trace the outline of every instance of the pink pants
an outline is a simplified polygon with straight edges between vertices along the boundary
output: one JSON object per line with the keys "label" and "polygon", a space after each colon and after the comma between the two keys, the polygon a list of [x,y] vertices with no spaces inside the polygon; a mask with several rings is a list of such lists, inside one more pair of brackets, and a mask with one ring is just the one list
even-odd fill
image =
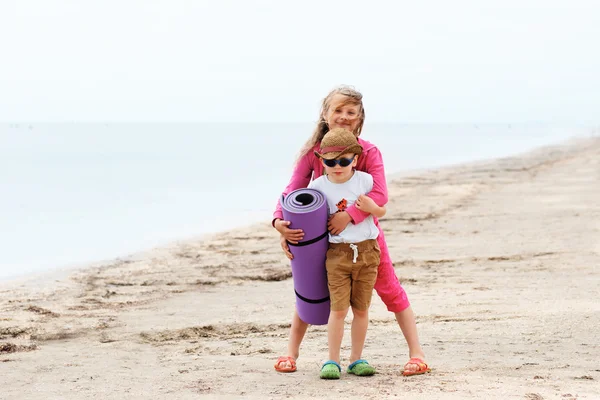
{"label": "pink pants", "polygon": [[408,298],[396,275],[389,253],[383,232],[380,225],[377,223],[379,231],[379,235],[377,239],[380,249],[380,263],[378,269],[378,273],[374,288],[386,306],[389,311],[396,313],[404,310],[410,306]]}

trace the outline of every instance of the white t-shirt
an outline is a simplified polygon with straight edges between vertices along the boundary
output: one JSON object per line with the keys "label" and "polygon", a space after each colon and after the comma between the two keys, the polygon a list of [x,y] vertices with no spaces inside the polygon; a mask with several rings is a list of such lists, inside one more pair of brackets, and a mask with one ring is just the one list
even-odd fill
{"label": "white t-shirt", "polygon": [[[353,205],[361,194],[366,194],[372,190],[373,186],[373,179],[370,174],[360,171],[354,171],[353,176],[347,181],[343,183],[332,183],[325,174],[311,182],[307,187],[316,189],[322,192],[326,197],[330,214],[345,210],[349,206]],[[374,222],[373,216],[370,215],[358,224],[349,223],[345,229],[338,235],[329,234],[329,243],[358,243],[370,239],[377,239],[379,231]]]}

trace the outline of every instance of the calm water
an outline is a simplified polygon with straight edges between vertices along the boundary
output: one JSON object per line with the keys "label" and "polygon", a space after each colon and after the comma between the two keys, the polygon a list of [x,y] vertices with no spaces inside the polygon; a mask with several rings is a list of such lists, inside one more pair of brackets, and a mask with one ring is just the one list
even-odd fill
{"label": "calm water", "polygon": [[[312,124],[6,124],[0,125],[0,279],[67,266],[80,266],[88,262],[110,259],[178,239],[182,239],[263,220],[269,220],[277,198],[289,179],[295,155],[311,132]],[[365,126],[363,137],[377,144],[384,156],[388,173],[404,170],[430,167],[512,154],[577,136],[587,135],[591,130],[585,128],[536,125],[410,125],[374,124]]]}

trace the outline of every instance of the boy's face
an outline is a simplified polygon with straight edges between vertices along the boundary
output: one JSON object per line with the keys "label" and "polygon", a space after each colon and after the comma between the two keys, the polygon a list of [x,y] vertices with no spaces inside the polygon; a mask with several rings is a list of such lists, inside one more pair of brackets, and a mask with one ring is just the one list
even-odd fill
{"label": "boy's face", "polygon": [[[355,168],[357,164],[358,156],[352,153],[347,153],[340,156],[334,160],[322,160],[324,168],[329,180],[334,183],[343,183],[347,181],[352,177],[353,173],[353,168]],[[335,165],[333,166],[327,165],[327,163]]]}

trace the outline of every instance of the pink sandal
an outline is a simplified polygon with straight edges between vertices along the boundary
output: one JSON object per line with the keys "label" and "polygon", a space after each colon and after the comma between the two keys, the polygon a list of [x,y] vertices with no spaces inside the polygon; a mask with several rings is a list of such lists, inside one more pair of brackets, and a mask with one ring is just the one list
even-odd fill
{"label": "pink sandal", "polygon": [[[275,370],[279,372],[284,372],[286,373],[291,372],[295,372],[296,370],[296,361],[293,357],[289,356],[282,356],[277,359],[277,360],[274,366]],[[286,363],[284,362],[289,362],[291,366],[280,366],[281,363]]]}
{"label": "pink sandal", "polygon": [[[420,375],[421,374],[429,373],[431,370],[428,366],[422,359],[417,357],[412,357],[404,366],[404,370],[402,374],[404,376]],[[406,368],[409,365],[417,365],[418,369],[414,371],[407,371]]]}

